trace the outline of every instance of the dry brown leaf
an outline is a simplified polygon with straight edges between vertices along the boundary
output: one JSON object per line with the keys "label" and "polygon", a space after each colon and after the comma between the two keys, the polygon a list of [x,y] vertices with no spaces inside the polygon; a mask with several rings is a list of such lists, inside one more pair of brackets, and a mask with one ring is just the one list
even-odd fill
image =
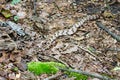
{"label": "dry brown leaf", "polygon": [[8,60],[8,54],[5,54],[7,53],[3,51],[1,54],[2,54],[2,57],[0,57],[0,62],[5,62],[6,60],[7,58]]}

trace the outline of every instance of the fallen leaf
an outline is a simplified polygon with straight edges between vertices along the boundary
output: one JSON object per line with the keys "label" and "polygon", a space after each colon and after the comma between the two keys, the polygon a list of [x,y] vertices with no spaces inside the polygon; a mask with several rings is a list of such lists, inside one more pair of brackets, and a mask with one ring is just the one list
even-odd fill
{"label": "fallen leaf", "polygon": [[2,8],[1,13],[5,18],[10,18],[12,15],[10,11],[8,10],[3,9]]}

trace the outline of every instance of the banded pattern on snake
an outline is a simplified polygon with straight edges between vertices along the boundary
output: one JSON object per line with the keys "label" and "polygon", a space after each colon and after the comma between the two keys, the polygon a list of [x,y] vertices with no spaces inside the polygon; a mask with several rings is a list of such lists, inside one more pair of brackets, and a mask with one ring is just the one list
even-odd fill
{"label": "banded pattern on snake", "polygon": [[73,25],[72,25],[70,29],[67,29],[56,31],[54,34],[53,33],[47,41],[48,45],[47,45],[46,49],[49,49],[52,43],[59,37],[64,36],[71,35],[75,33],[76,33],[77,29],[80,27],[87,21],[98,19],[100,16],[101,15],[87,15],[87,16],[82,18],[81,21],[78,22]]}

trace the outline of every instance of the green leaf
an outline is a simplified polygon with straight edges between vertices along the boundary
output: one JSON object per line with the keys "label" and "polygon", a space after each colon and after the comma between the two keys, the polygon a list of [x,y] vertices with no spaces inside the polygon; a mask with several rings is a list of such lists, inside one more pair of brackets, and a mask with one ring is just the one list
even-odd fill
{"label": "green leaf", "polygon": [[12,13],[8,10],[3,9],[2,8],[1,13],[5,18],[8,18],[12,16]]}

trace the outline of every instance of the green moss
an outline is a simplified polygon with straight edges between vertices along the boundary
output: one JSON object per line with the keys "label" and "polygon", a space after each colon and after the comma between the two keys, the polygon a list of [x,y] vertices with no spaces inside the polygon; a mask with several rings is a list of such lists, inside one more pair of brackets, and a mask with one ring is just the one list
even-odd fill
{"label": "green moss", "polygon": [[[28,69],[31,73],[32,72],[37,75],[46,74],[54,74],[58,72],[59,71],[58,67],[65,68],[65,65],[61,64],[62,63],[52,62],[29,62],[28,65]],[[80,74],[72,72],[69,72],[65,71],[65,75],[66,74],[70,77],[75,77],[76,79],[74,80],[87,80],[87,76],[85,75]]]}
{"label": "green moss", "polygon": [[65,67],[63,64],[54,62],[31,62],[29,63],[28,64],[28,70],[32,72],[37,75],[46,74],[54,74],[60,70],[55,66],[61,67]]}
{"label": "green moss", "polygon": [[88,76],[76,73],[72,72],[66,72],[67,75],[69,75],[69,77],[75,77],[75,80],[88,80]]}

